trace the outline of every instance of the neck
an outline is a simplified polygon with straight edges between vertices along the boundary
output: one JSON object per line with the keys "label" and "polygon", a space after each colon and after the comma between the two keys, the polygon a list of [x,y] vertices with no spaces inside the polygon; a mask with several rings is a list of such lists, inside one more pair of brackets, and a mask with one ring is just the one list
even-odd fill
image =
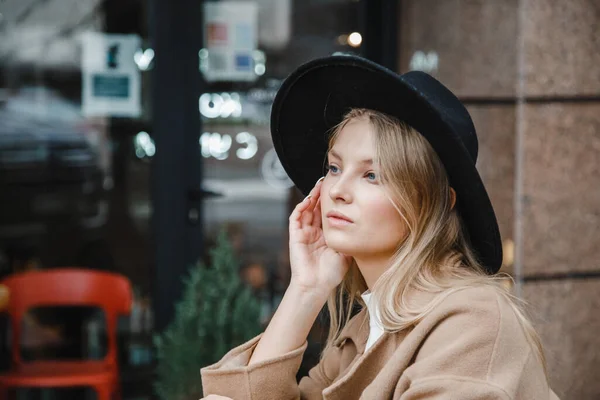
{"label": "neck", "polygon": [[366,283],[369,290],[371,290],[381,275],[386,271],[389,266],[390,256],[386,256],[374,257],[373,256],[367,257],[355,256],[354,259],[360,272],[364,279]]}

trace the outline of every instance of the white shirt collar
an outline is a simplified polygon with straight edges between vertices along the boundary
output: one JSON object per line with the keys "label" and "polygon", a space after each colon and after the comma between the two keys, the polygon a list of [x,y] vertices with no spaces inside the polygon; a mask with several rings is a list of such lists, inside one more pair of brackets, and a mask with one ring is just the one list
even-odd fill
{"label": "white shirt collar", "polygon": [[370,327],[372,328],[375,326],[380,329],[382,329],[382,325],[380,321],[380,314],[377,306],[372,300],[372,293],[367,289],[361,296],[367,307],[369,314],[369,319]]}
{"label": "white shirt collar", "polygon": [[372,293],[368,290],[361,295],[361,296],[367,306],[368,311],[369,315],[369,336],[365,348],[365,352],[371,348],[376,341],[383,335],[383,329],[382,325],[380,321],[380,316],[379,311],[376,305],[372,300]]}

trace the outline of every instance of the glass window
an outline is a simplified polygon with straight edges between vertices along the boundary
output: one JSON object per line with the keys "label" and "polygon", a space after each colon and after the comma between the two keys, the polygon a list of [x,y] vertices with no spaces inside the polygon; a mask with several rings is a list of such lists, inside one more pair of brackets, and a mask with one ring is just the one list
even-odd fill
{"label": "glass window", "polygon": [[[149,53],[144,53],[147,37],[146,30],[146,1],[55,0],[2,0],[0,4],[0,205],[0,274],[4,277],[21,272],[69,267],[117,272],[129,277],[135,290],[134,305],[131,319],[122,319],[119,324],[119,357],[124,384],[132,373],[139,374],[142,366],[149,365],[152,327],[150,321],[149,302],[152,258],[149,252],[150,182],[150,163],[136,148],[137,133],[149,130],[147,119]],[[39,308],[28,312],[25,318],[27,329],[23,331],[21,352],[25,359],[99,358],[107,351],[103,333],[105,318],[93,318],[93,313],[70,307],[57,309]],[[2,333],[4,346],[9,340],[6,326]],[[151,377],[149,373],[139,375],[149,385]],[[128,397],[133,392],[126,387],[124,393]],[[8,359],[8,349],[4,348],[3,357]]]}
{"label": "glass window", "polygon": [[[261,295],[263,302],[263,323],[266,324],[277,306],[289,281],[288,230],[288,217],[296,203],[302,199],[283,170],[272,145],[269,123],[272,102],[283,79],[305,61],[339,52],[360,54],[359,5],[358,1],[318,1],[262,0],[258,3],[258,30],[257,51],[254,55],[255,74],[252,78],[242,82],[226,81],[209,81],[207,93],[200,100],[203,128],[201,140],[204,166],[204,186],[215,194],[205,201],[205,235],[209,247],[219,228],[226,227],[238,253],[244,278]],[[308,368],[318,362],[319,342],[325,332],[317,324],[310,341],[311,345],[299,375],[306,374]],[[210,62],[212,49],[208,49],[207,57]],[[208,41],[212,32],[206,32]]]}
{"label": "glass window", "polygon": [[[0,0],[0,205],[0,273],[2,277],[26,271],[73,267],[119,272],[130,279],[134,289],[134,301],[131,317],[119,323],[119,353],[125,396],[148,395],[152,390],[152,344],[151,283],[153,278],[151,174],[152,159],[157,150],[152,139],[150,76],[155,56],[147,34],[151,27],[148,1],[52,0]],[[241,262],[240,274],[263,299],[262,323],[267,323],[289,281],[287,218],[300,197],[283,171],[272,146],[269,125],[271,104],[283,79],[302,62],[339,51],[360,53],[359,21],[358,2],[337,0],[256,0],[256,13],[256,39],[250,52],[236,56],[235,63],[246,72],[246,79],[209,79],[197,105],[202,123],[198,147],[203,160],[204,216],[205,249],[211,246],[219,229],[226,228]],[[205,73],[218,73],[226,66],[219,63],[218,53],[206,48],[199,52],[199,63],[205,62]],[[39,309],[34,315],[40,338],[52,330],[51,318]],[[88,323],[81,321],[81,329],[72,328],[67,334],[77,336],[74,346],[85,345]],[[51,342],[23,352],[36,355],[57,354]],[[217,41],[222,33],[218,25],[206,26]],[[241,29],[235,32],[241,42],[249,39],[250,31]],[[83,355],[95,350],[76,349]]]}

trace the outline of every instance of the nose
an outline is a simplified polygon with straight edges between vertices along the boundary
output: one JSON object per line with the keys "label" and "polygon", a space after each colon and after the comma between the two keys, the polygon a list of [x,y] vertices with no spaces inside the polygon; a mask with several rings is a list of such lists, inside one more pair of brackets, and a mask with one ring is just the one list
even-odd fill
{"label": "nose", "polygon": [[331,199],[335,202],[341,202],[348,203],[352,201],[351,187],[350,189],[351,183],[345,177],[341,176],[335,178],[329,190],[329,195]]}

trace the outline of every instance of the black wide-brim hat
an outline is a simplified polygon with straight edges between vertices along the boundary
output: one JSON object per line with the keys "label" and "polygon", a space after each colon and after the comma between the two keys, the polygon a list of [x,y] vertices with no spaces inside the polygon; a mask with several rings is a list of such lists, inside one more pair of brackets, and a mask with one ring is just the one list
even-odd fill
{"label": "black wide-brim hat", "polygon": [[502,246],[497,222],[491,202],[476,167],[478,143],[474,125],[467,110],[454,94],[437,80],[424,72],[414,71],[399,75],[371,61],[359,57],[346,55],[321,58],[304,64],[296,70],[284,81],[275,98],[271,118],[271,132],[274,146],[282,165],[290,178],[304,195],[308,194],[319,178],[325,174],[324,170],[329,136],[333,127],[342,121],[344,115],[352,108],[363,108],[378,111],[397,118],[412,126],[426,138],[438,155],[446,169],[450,183],[457,195],[457,208],[466,227],[470,242],[480,262],[490,274],[496,273],[502,265]]}

